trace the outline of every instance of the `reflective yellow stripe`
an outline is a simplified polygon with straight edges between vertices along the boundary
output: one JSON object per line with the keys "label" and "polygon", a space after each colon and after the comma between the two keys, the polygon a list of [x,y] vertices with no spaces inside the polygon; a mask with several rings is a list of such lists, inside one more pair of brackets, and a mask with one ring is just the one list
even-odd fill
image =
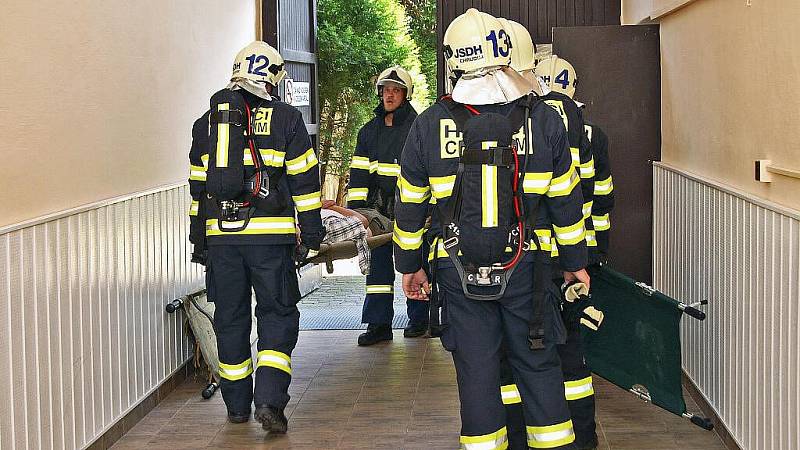
{"label": "reflective yellow stripe", "polygon": [[189,213],[190,216],[197,216],[199,212],[199,201],[192,201],[190,206]]}
{"label": "reflective yellow stripe", "polygon": [[[217,132],[216,155],[216,167],[228,167],[229,128],[229,124],[220,122],[221,123],[217,123]],[[229,110],[229,103],[222,103],[218,105],[218,111],[225,111]]]}
{"label": "reflective yellow stripe", "polygon": [[613,190],[613,183],[612,178],[610,175],[607,179],[603,180],[595,181],[594,188],[594,195],[606,195],[610,194]]}
{"label": "reflective yellow stripe", "polygon": [[573,167],[579,167],[580,165],[580,152],[579,148],[571,147],[570,148],[570,153]]}
{"label": "reflective yellow stripe", "polygon": [[270,350],[263,350],[258,352],[257,359],[257,367],[271,367],[285,372],[290,375],[292,374],[291,359],[287,354],[278,351]]}
{"label": "reflective yellow stripe", "polygon": [[588,247],[597,247],[596,235],[594,230],[586,230],[585,240]]}
{"label": "reflective yellow stripe", "polygon": [[531,248],[548,252],[552,251],[552,231],[548,229],[535,229],[536,241],[531,240]]}
{"label": "reflective yellow stripe", "polygon": [[501,386],[501,396],[503,404],[514,404],[522,402],[521,397],[516,384],[507,385]]}
{"label": "reflective yellow stripe", "polygon": [[593,201],[589,201],[584,203],[582,208],[583,216],[584,220],[588,220],[591,215],[591,211],[593,206]]}
{"label": "reflective yellow stripe", "polygon": [[551,180],[549,188],[547,192],[547,196],[550,197],[564,196],[569,195],[578,184],[580,180],[575,170],[569,170],[564,174]]}
{"label": "reflective yellow stripe", "polygon": [[206,170],[207,171],[209,163],[209,156],[206,152],[206,154],[201,155],[201,160],[205,171]]}
{"label": "reflective yellow stripe", "polygon": [[205,181],[207,178],[206,168],[202,166],[190,165],[190,173],[189,180],[196,181]]}
{"label": "reflective yellow stripe", "polygon": [[579,169],[580,177],[584,179],[591,178],[595,177],[595,172],[594,161],[592,157],[588,162],[582,163],[578,165]]}
{"label": "reflective yellow stripe", "polygon": [[[285,152],[277,151],[273,149],[259,149],[263,161],[266,166],[279,167],[283,167],[285,156]],[[244,165],[250,166],[254,165],[251,153],[249,148],[245,148],[243,159]]]}
{"label": "reflective yellow stripe", "polygon": [[497,177],[497,167],[493,166],[483,165],[482,168],[482,227],[486,228],[491,227],[497,227],[498,223],[498,210]]}
{"label": "reflective yellow stripe", "polygon": [[567,422],[549,426],[527,426],[528,445],[533,448],[552,448],[562,446],[574,442],[575,438],[572,421],[568,420]]}
{"label": "reflective yellow stripe", "polygon": [[[253,217],[245,229],[237,232],[225,232],[219,229],[218,219],[208,219],[206,222],[206,236],[231,235],[247,235],[270,234],[295,234],[295,221],[293,217]],[[224,222],[223,226],[226,228],[235,228],[244,225],[242,220],[237,222]]]}
{"label": "reflective yellow stripe", "polygon": [[429,177],[429,180],[432,196],[438,199],[442,199],[451,196],[456,176],[452,174],[451,176],[435,177]]}
{"label": "reflective yellow stripe", "polygon": [[296,208],[298,212],[302,212],[309,211],[315,209],[321,208],[322,205],[321,200],[321,195],[320,191],[301,195],[293,195],[292,198],[295,204],[295,208]]}
{"label": "reflective yellow stripe", "polygon": [[551,257],[555,258],[559,256],[559,252],[556,244],[554,243],[552,244]]}
{"label": "reflective yellow stripe", "polygon": [[592,380],[591,376],[578,380],[564,382],[565,388],[565,394],[566,400],[571,401],[576,400],[594,395]]}
{"label": "reflective yellow stripe", "polygon": [[402,230],[395,221],[393,232],[393,240],[402,250],[415,250],[421,247],[423,234],[425,230],[423,228],[417,231],[411,232]]}
{"label": "reflective yellow stripe", "polygon": [[394,290],[392,285],[366,285],[366,294],[393,294]]}
{"label": "reflective yellow stripe", "polygon": [[242,379],[252,374],[253,370],[251,357],[241,363],[233,365],[227,364],[220,362],[219,365],[219,373],[221,377],[233,381]]}
{"label": "reflective yellow stripe", "polygon": [[593,215],[591,216],[593,224],[593,228],[598,231],[605,231],[610,229],[610,217],[608,213],[603,215],[597,216]]}
{"label": "reflective yellow stripe", "polygon": [[370,162],[369,158],[362,156],[356,156],[354,155],[351,162],[350,168],[353,169],[370,170]]}
{"label": "reflective yellow stripe", "polygon": [[380,163],[380,161],[377,165],[377,171],[378,175],[384,176],[395,177],[399,176],[401,171],[399,164],[391,163]]}
{"label": "reflective yellow stripe", "polygon": [[286,161],[287,175],[295,175],[306,172],[317,165],[318,161],[313,149],[311,148],[297,158]]}
{"label": "reflective yellow stripe", "polygon": [[400,201],[404,203],[422,203],[430,197],[430,186],[419,187],[412,184],[401,175],[398,179],[397,185],[400,196]]}
{"label": "reflective yellow stripe", "polygon": [[368,188],[351,188],[348,190],[347,199],[349,201],[366,201],[368,196]]}
{"label": "reflective yellow stripe", "polygon": [[523,191],[527,194],[544,194],[548,191],[552,177],[552,172],[545,172],[543,173],[525,173],[523,181]]}
{"label": "reflective yellow stripe", "polygon": [[572,225],[564,227],[560,227],[555,225],[553,226],[556,236],[557,241],[559,245],[573,245],[584,240],[585,238],[585,228],[583,218],[580,221]]}
{"label": "reflective yellow stripe", "polygon": [[466,436],[462,435],[460,438],[461,448],[463,450],[502,450],[506,449],[508,445],[507,436],[507,430],[505,426],[495,432],[478,436]]}

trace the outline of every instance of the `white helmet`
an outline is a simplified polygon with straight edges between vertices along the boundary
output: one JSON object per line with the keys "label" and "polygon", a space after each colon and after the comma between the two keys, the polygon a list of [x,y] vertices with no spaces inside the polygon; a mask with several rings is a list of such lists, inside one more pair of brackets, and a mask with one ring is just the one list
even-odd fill
{"label": "white helmet", "polygon": [[379,74],[376,83],[376,94],[381,97],[381,87],[392,83],[400,85],[406,89],[406,100],[411,100],[413,96],[413,89],[414,89],[412,77],[403,67],[397,65],[386,69]]}
{"label": "white helmet", "polygon": [[509,34],[498,20],[489,14],[483,13],[471,7],[464,13],[456,17],[450,24],[444,33],[443,42],[444,55],[449,73],[456,79],[465,74],[474,74],[479,76],[489,69],[498,68],[511,65],[511,40]]}
{"label": "white helmet", "polygon": [[574,67],[567,61],[554,55],[549,58],[545,59],[538,63],[535,70],[536,75],[541,78],[544,82],[551,90],[562,93],[572,98],[574,95],[578,80]]}
{"label": "white helmet", "polygon": [[531,71],[535,69],[535,56],[536,50],[529,31],[520,23],[503,18],[498,19],[510,37],[512,49],[511,62],[511,67],[518,72],[522,73],[527,71]]}
{"label": "white helmet", "polygon": [[236,56],[233,66],[231,81],[249,80],[254,82],[267,83],[277,87],[280,82],[287,74],[284,68],[284,60],[276,49],[262,41],[254,41],[242,49]]}

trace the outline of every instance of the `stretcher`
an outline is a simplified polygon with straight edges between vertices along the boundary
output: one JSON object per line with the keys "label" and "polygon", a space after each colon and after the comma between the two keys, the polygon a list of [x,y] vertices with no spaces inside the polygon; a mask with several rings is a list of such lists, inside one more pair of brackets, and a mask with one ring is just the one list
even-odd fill
{"label": "stretcher", "polygon": [[[333,273],[333,260],[349,259],[357,256],[357,250],[355,242],[351,241],[344,241],[331,244],[321,244],[319,252],[314,256],[308,258],[298,265],[301,267],[310,264],[325,264],[328,273]],[[367,238],[367,243],[370,249],[372,249],[390,243],[392,239],[392,233],[390,232]]]}
{"label": "stretcher", "polygon": [[696,425],[708,430],[714,428],[710,420],[688,412],[683,397],[680,335],[679,326],[683,313],[697,320],[704,320],[706,315],[695,307],[706,302],[688,305],[667,296],[646,284],[636,281],[604,265],[590,270],[591,282],[591,302],[605,315],[602,325],[596,332],[582,326],[587,366],[595,373],[643,400],[687,419]]}

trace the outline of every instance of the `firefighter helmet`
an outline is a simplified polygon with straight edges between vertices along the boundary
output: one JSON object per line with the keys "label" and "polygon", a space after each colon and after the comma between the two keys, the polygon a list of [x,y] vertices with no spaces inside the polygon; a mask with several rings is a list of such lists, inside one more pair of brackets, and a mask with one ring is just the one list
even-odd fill
{"label": "firefighter helmet", "polygon": [[281,80],[285,77],[287,73],[284,69],[284,60],[277,50],[263,41],[254,41],[239,51],[234,61],[232,73],[231,81],[248,80],[261,83],[268,83],[277,87]]}
{"label": "firefighter helmet", "polygon": [[498,19],[488,14],[481,12],[471,7],[464,13],[455,18],[445,31],[443,39],[444,57],[449,71],[456,79],[465,74],[478,74],[489,69],[509,66],[511,61],[511,38]]}
{"label": "firefighter helmet", "polygon": [[535,66],[535,56],[536,50],[529,31],[520,23],[503,18],[498,19],[510,37],[512,50],[511,57],[511,67],[516,71],[521,73],[534,70]]}
{"label": "firefighter helmet", "polygon": [[537,76],[541,78],[544,82],[551,90],[565,94],[571,98],[574,96],[575,91],[578,81],[577,75],[573,66],[567,61],[553,54],[552,56],[539,62],[535,70]]}
{"label": "firefighter helmet", "polygon": [[411,76],[403,67],[396,65],[381,72],[376,81],[376,94],[381,97],[381,87],[392,82],[399,85],[406,89],[406,100],[411,100],[413,96],[413,81]]}

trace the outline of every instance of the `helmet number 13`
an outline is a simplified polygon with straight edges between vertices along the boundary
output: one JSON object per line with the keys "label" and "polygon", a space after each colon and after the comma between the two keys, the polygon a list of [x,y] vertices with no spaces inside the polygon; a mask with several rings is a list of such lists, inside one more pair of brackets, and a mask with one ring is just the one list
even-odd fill
{"label": "helmet number 13", "polygon": [[491,42],[493,46],[494,57],[505,57],[509,56],[510,52],[510,38],[504,29],[500,29],[497,33],[493,30],[486,36],[486,40]]}
{"label": "helmet number 13", "polygon": [[[267,57],[263,55],[259,55],[251,54],[249,57],[245,58],[248,62],[249,60],[248,72],[260,76],[267,76],[269,75],[261,70],[265,69],[269,65],[269,61]],[[254,65],[260,63],[262,64],[254,68]]]}
{"label": "helmet number 13", "polygon": [[557,75],[554,82],[561,85],[563,89],[567,89],[570,83],[569,78],[569,74],[568,70],[564,69]]}

